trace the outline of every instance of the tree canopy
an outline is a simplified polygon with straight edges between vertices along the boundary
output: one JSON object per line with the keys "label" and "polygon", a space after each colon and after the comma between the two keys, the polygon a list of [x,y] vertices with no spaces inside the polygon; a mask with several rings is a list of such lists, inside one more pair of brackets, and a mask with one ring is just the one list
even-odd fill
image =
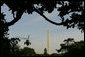
{"label": "tree canopy", "polygon": [[[17,38],[14,38],[8,39],[7,35],[9,34],[7,33],[9,29],[8,28],[8,27],[13,25],[20,20],[23,14],[24,13],[28,13],[28,15],[33,13],[34,12],[38,13],[41,16],[47,21],[55,25],[59,25],[58,26],[62,25],[67,27],[68,28],[72,28],[77,27],[77,28],[82,30],[83,32],[84,30],[84,1],[64,1],[60,0],[62,1],[56,0],[1,0],[1,5],[2,7],[4,3],[5,4],[10,8],[8,9],[12,10],[13,18],[15,19],[13,19],[9,22],[6,21],[5,17],[6,15],[2,13],[1,12],[0,25],[0,40],[1,48],[0,52],[1,52],[0,56],[6,56],[13,55],[17,56],[15,55],[30,56],[28,55],[34,56],[35,54],[35,52],[33,48],[23,47],[25,48],[21,49],[17,46],[18,42],[19,41],[21,40]],[[58,49],[59,52],[64,52],[66,56],[69,55],[69,56],[76,55],[78,54],[82,56],[83,54],[84,56],[84,43],[83,41],[77,42],[74,41],[74,39],[70,39],[70,38],[63,41],[66,43],[62,44],[61,43],[61,47],[59,51]],[[55,21],[52,21],[52,19],[50,19],[44,15],[45,12],[52,13],[54,10],[55,8],[58,12],[59,10],[59,15],[57,15],[61,17],[60,21],[61,19],[61,22],[60,23]],[[30,39],[26,40],[27,41],[23,43],[26,44],[28,47],[31,44],[29,40]],[[71,18],[67,18],[67,19],[64,17],[68,15]],[[49,55],[45,53],[47,53],[46,49],[44,51],[46,52],[43,54]],[[51,54],[54,56],[57,54]]]}
{"label": "tree canopy", "polygon": [[[63,54],[65,56],[76,56],[76,55],[80,56],[84,56],[84,41],[76,41],[78,42],[74,41],[74,39],[73,38],[69,38],[65,40],[64,39],[64,43],[59,45],[62,47],[58,50],[57,50],[60,54],[60,51],[62,55]],[[69,41],[69,39],[70,39],[70,40]]]}
{"label": "tree canopy", "polygon": [[[70,28],[73,27],[71,28],[77,27],[79,29],[84,30],[84,1],[65,1],[51,0],[1,0],[1,5],[6,4],[10,9],[11,11],[12,9],[12,13],[14,18],[12,21],[6,23],[7,26],[10,26],[14,24],[19,20],[20,20],[24,12],[25,13],[32,14],[34,12],[38,12],[36,13],[40,14],[40,16],[44,17],[44,19],[53,24],[58,25],[62,25],[68,27],[66,28]],[[58,10],[59,11],[59,15],[61,18],[61,22],[60,23],[55,21],[53,21],[44,15],[44,12],[52,13],[54,9]],[[65,19],[65,17],[67,15],[68,15],[71,17],[68,19],[69,18]],[[61,5],[61,7],[60,7],[56,5]],[[36,5],[38,6],[35,6]]]}
{"label": "tree canopy", "polygon": [[[1,16],[0,21],[0,46],[1,44],[0,49],[0,53],[2,54],[0,54],[2,57],[5,53],[5,55],[9,55],[10,50],[9,52],[10,47],[9,49],[10,45],[10,41],[7,36],[9,34],[7,33],[9,29],[8,28],[5,24],[6,23],[6,19],[5,21],[4,16],[5,16],[2,12],[1,14],[0,18]],[[4,51],[5,51],[5,52],[4,53]]]}

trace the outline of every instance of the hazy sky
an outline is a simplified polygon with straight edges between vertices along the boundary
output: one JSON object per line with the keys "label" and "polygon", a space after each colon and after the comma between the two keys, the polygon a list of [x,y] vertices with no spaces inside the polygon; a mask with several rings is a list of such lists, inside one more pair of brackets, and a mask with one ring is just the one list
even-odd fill
{"label": "hazy sky", "polygon": [[[50,23],[45,20],[45,19],[35,12],[34,13],[29,15],[25,13],[24,13],[22,17],[17,23],[10,27],[9,28],[9,32],[10,36],[9,34],[10,39],[12,37],[23,37],[27,38],[29,34],[30,36],[30,40],[31,44],[30,47],[34,48],[37,53],[43,53],[44,48],[46,48],[47,42],[46,43],[47,39],[47,31],[49,28],[50,32],[50,53],[53,53],[57,51],[54,49],[59,49],[59,44],[63,42],[63,40],[69,38],[73,38],[77,41],[84,40],[84,33],[80,33],[82,32],[76,28],[72,29],[74,28],[66,29],[66,27],[61,26],[57,26]],[[1,12],[5,12],[3,13],[7,14],[5,18],[8,20],[6,21],[9,21],[13,19],[11,12],[12,11],[7,11],[9,10],[7,6],[5,5],[1,8]],[[54,10],[51,14],[45,13],[46,16],[50,19],[54,20],[55,21],[60,21],[55,19],[57,19],[61,18],[56,14],[58,14],[57,10]],[[20,43],[23,47],[23,41],[26,39],[23,39]],[[66,18],[69,18],[67,15]]]}

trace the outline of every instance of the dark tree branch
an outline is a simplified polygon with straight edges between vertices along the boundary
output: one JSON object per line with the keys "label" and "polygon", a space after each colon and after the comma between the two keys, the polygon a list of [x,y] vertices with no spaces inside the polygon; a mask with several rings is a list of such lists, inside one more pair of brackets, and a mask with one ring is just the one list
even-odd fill
{"label": "dark tree branch", "polygon": [[34,8],[35,11],[43,17],[46,18],[44,19],[51,23],[55,25],[63,25],[63,22],[59,23],[52,21],[49,19],[38,10],[39,9]]}
{"label": "dark tree branch", "polygon": [[35,11],[43,17],[45,18],[45,20],[55,25],[58,25],[69,26],[68,23],[70,23],[74,20],[68,20],[60,22],[62,23],[55,22],[49,19],[38,10],[39,9],[34,8]]}
{"label": "dark tree branch", "polygon": [[18,21],[20,20],[23,13],[24,12],[19,11],[18,13],[17,11],[16,18],[14,18],[11,22],[7,22],[6,25],[9,26],[13,25]]}

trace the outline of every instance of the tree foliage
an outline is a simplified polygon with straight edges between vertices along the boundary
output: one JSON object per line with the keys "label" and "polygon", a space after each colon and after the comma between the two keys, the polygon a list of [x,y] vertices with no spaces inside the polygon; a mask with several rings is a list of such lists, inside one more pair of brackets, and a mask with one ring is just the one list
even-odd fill
{"label": "tree foliage", "polygon": [[28,39],[23,43],[28,46],[32,44],[31,43],[29,40],[29,36],[28,35]]}
{"label": "tree foliage", "polygon": [[9,55],[13,56],[17,55],[17,53],[16,55],[17,51],[19,51],[19,46],[17,45],[20,40],[19,38],[11,38],[10,41],[10,52],[11,54]]}
{"label": "tree foliage", "polygon": [[35,56],[36,53],[35,52],[33,48],[23,47],[25,48],[21,49],[20,54],[21,52],[20,56]]}
{"label": "tree foliage", "polygon": [[[10,9],[11,11],[12,9],[12,13],[14,18],[12,21],[6,23],[8,24],[5,25],[9,26],[13,25],[15,23],[20,19],[21,19],[21,18],[24,12],[25,13],[32,14],[34,12],[38,12],[36,13],[40,14],[40,16],[44,17],[44,19],[53,24],[58,25],[62,25],[68,27],[66,28],[70,28],[73,27],[71,28],[78,27],[78,29],[84,30],[84,1],[64,1],[52,0],[48,1],[50,0],[20,0],[22,1],[16,0],[1,0],[1,5],[6,4]],[[61,22],[60,23],[55,21],[53,21],[44,15],[45,12],[52,13],[54,10],[55,9],[59,11],[59,15],[61,18]],[[65,17],[67,14],[70,18],[65,19]],[[61,7],[60,7],[56,5],[61,5]],[[14,16],[16,15],[16,17]],[[35,6],[36,5],[38,6]],[[15,13],[16,11],[16,14]]]}
{"label": "tree foliage", "polygon": [[0,54],[1,56],[6,55],[6,56],[9,55],[10,50],[9,52],[10,49],[10,44],[9,46],[10,42],[10,41],[7,36],[9,34],[7,33],[9,29],[8,28],[5,24],[6,24],[6,20],[4,19],[5,15],[2,13],[1,12],[0,25],[0,46],[1,44],[0,49]]}
{"label": "tree foliage", "polygon": [[47,53],[47,49],[45,47],[44,51],[44,55],[45,55],[49,54]]}
{"label": "tree foliage", "polygon": [[[9,34],[7,33],[9,29],[7,28],[12,25],[13,25],[19,20],[20,20],[24,12],[25,13],[32,14],[34,12],[38,13],[41,16],[47,21],[55,25],[60,25],[58,26],[62,25],[67,27],[68,28],[72,28],[77,27],[77,28],[82,30],[83,32],[84,30],[84,1],[66,1],[50,0],[1,0],[1,5],[2,7],[4,3],[5,4],[10,8],[8,9],[12,10],[13,18],[15,18],[10,21],[11,22],[6,22],[5,15],[6,14],[1,13],[0,24],[0,40],[1,48],[0,52],[1,52],[0,56],[7,56],[12,55],[10,56],[14,55],[19,56],[21,55],[26,56],[31,56],[29,55],[34,56],[35,54],[35,53],[34,49],[26,47],[22,49],[19,48],[19,46],[17,46],[19,39],[17,38],[8,39],[7,35]],[[81,56],[84,55],[84,43],[83,41],[77,42],[74,41],[74,39],[66,39],[64,42],[66,43],[62,44],[61,45],[60,51],[59,49],[58,52],[64,53],[65,56],[69,56],[67,55],[72,56],[77,55]],[[59,11],[59,16],[62,18],[60,19],[61,21],[60,23],[55,21],[53,21],[44,15],[45,12],[52,13],[54,10],[55,9]],[[32,44],[28,41],[30,40],[26,40],[25,44],[30,45],[28,44]],[[67,18],[66,20],[65,16],[69,16],[71,18]],[[58,55],[56,54],[51,54],[54,55]],[[43,56],[45,55],[40,55]],[[36,5],[38,6],[35,6]],[[60,6],[57,6],[58,5]]]}
{"label": "tree foliage", "polygon": [[[72,38],[69,38],[63,41],[66,43],[59,45],[62,47],[58,50],[56,51],[63,53],[65,57],[66,56],[78,56],[76,55],[80,56],[84,56],[84,41],[75,42]],[[73,40],[68,40],[71,39]]]}

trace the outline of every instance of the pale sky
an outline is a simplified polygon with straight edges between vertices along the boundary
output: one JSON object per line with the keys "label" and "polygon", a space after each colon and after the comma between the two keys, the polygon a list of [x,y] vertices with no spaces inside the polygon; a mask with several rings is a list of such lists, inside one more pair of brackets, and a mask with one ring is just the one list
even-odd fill
{"label": "pale sky", "polygon": [[[60,46],[59,46],[63,41],[65,39],[69,38],[73,38],[77,41],[84,40],[84,33],[80,33],[82,32],[76,28],[72,29],[74,28],[66,29],[66,27],[62,26],[57,26],[50,23],[45,20],[45,19],[35,12],[34,13],[29,15],[25,13],[24,13],[22,17],[17,23],[10,27],[9,28],[9,33],[8,31],[9,35],[9,38],[14,37],[24,37],[24,38],[28,37],[29,34],[30,36],[30,40],[31,44],[30,47],[36,49],[34,50],[38,53],[43,53],[45,47],[46,49],[47,45],[46,47],[47,43],[47,31],[49,28],[50,32],[50,53],[56,53],[56,50],[54,49],[59,49]],[[1,12],[5,12],[3,13],[7,14],[5,18],[6,18],[7,21],[11,21],[13,18],[11,12],[12,11],[8,11],[9,9],[5,4],[2,8],[1,6]],[[56,10],[54,10],[51,14],[45,13],[45,14],[48,18],[53,20],[56,21],[61,21],[57,19],[61,19],[60,18],[58,15],[59,12]],[[23,38],[22,41],[20,43],[21,46],[23,46],[23,40],[24,42]],[[68,18],[70,17],[65,17]]]}

